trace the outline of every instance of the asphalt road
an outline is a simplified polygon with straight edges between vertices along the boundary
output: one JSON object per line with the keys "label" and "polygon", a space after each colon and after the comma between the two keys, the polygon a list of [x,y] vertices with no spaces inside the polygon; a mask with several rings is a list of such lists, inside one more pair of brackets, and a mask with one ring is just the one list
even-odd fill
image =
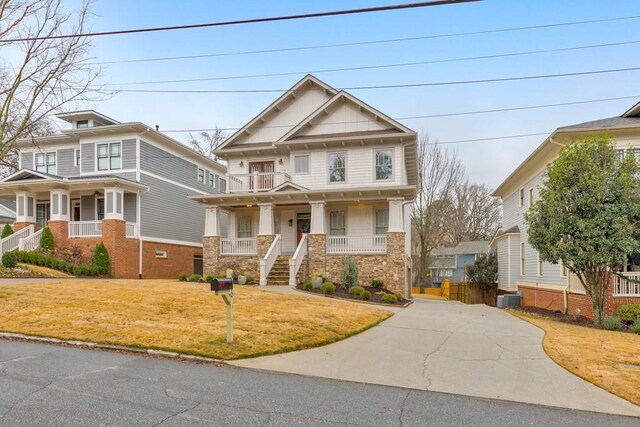
{"label": "asphalt road", "polygon": [[639,426],[640,419],[494,400],[286,374],[270,373],[243,368],[188,363],[129,355],[48,345],[0,340],[0,426],[74,426],[78,425],[175,426],[316,426],[349,425],[404,426],[489,426],[551,425],[574,426]]}

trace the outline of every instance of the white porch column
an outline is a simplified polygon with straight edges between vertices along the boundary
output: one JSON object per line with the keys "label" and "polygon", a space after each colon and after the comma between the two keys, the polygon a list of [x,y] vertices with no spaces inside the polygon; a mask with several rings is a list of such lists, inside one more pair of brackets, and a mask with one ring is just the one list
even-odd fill
{"label": "white porch column", "polygon": [[388,198],[389,206],[389,215],[388,232],[404,232],[404,221],[403,206],[404,198]]}
{"label": "white porch column", "polygon": [[311,209],[311,217],[310,234],[326,234],[325,227],[325,201],[310,201]]}
{"label": "white porch column", "polygon": [[69,191],[60,189],[50,190],[50,220],[55,221],[69,221],[70,217],[70,195]]}
{"label": "white porch column", "polygon": [[35,223],[36,221],[36,198],[35,194],[27,192],[16,192],[16,223],[22,223],[26,222]]}
{"label": "white porch column", "polygon": [[228,224],[228,237],[231,238],[236,238],[237,236],[237,216],[235,210],[228,210],[227,212]]}
{"label": "white porch column", "polygon": [[274,235],[273,203],[262,203],[258,205],[260,209],[259,228],[258,235]]}
{"label": "white porch column", "polygon": [[123,209],[124,197],[123,199],[124,190],[120,188],[114,187],[106,187],[104,190],[104,219],[114,219],[123,220],[124,218],[123,213]]}
{"label": "white porch column", "polygon": [[219,208],[216,206],[207,206],[205,210],[205,229],[204,236],[213,237],[219,236],[219,220],[218,212]]}

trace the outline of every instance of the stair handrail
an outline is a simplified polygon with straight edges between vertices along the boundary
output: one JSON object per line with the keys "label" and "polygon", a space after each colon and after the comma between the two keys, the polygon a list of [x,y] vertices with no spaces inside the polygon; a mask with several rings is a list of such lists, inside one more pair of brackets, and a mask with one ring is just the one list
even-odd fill
{"label": "stair handrail", "polygon": [[32,234],[34,230],[34,225],[30,223],[30,225],[19,230],[10,235],[5,238],[0,240],[0,256],[4,253],[14,250],[19,248],[20,240]]}
{"label": "stair handrail", "polygon": [[281,253],[281,235],[277,234],[274,239],[267,252],[264,258],[260,259],[260,286],[267,286],[267,277],[271,270],[276,260]]}
{"label": "stair handrail", "polygon": [[40,246],[41,235],[46,227],[33,233],[26,237],[19,240],[19,245],[18,249],[24,251],[33,251],[39,248]]}
{"label": "stair handrail", "polygon": [[299,270],[305,257],[308,253],[308,234],[304,233],[293,256],[289,261],[289,286],[294,287],[296,286],[296,278]]}

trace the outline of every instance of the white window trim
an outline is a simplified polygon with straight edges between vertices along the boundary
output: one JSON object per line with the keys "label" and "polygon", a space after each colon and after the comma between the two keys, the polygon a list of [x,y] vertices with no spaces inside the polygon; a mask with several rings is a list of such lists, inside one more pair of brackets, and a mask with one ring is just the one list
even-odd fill
{"label": "white window trim", "polygon": [[373,234],[377,236],[387,235],[386,234],[386,233],[382,234],[377,234],[377,227],[378,229],[377,220],[377,212],[380,211],[387,210],[387,231],[388,233],[388,215],[389,217],[388,208],[383,207],[374,207],[373,210]]}
{"label": "white window trim", "polygon": [[[311,173],[311,153],[309,152],[298,152],[294,154],[292,153],[290,158],[291,166],[292,173],[296,175],[310,175]],[[304,156],[308,157],[308,171],[306,172],[296,172],[295,167],[295,158],[298,157],[302,157],[300,156]]]}
{"label": "white window trim", "polygon": [[528,191],[528,208],[531,208],[533,204],[534,193],[534,189],[532,186]]}
{"label": "white window trim", "polygon": [[69,213],[69,217],[71,222],[73,218],[73,213],[75,206],[78,206],[79,207],[80,217],[79,221],[82,221],[82,208],[81,199],[72,199],[74,200],[70,200],[71,204],[71,210]]}
{"label": "white window trim", "polygon": [[[210,188],[216,188],[216,177],[217,175],[211,171],[208,171],[209,175],[208,181],[207,184]],[[212,179],[213,177],[213,181]]]}
{"label": "white window trim", "polygon": [[[98,197],[94,197],[94,221],[99,221],[98,216],[98,200],[101,199],[103,200],[103,220],[105,215],[106,217],[106,207],[105,196],[103,195]],[[81,215],[82,217],[82,212]]]}
{"label": "white window trim", "polygon": [[[94,172],[99,173],[107,173],[111,171],[118,171],[123,172],[123,158],[124,160],[123,151],[123,146],[122,141],[103,141],[99,142],[94,142]],[[108,160],[108,168],[104,170],[98,170],[98,146],[107,144]],[[111,156],[110,145],[116,143],[120,144],[120,168],[116,169],[111,169]]]}
{"label": "white window trim", "polygon": [[539,253],[537,253],[537,276],[539,277],[543,277],[544,270],[543,263],[541,262]]}
{"label": "white window trim", "polygon": [[525,246],[524,242],[520,242],[520,255],[519,260],[520,276],[525,276],[525,268],[526,264],[525,255]]}
{"label": "white window trim", "polygon": [[[198,183],[207,185],[206,184],[206,173],[205,169],[198,167],[197,173],[197,177],[196,178]],[[200,179],[200,172],[202,172],[202,182]]]}
{"label": "white window trim", "polygon": [[[326,180],[329,185],[335,185],[348,184],[348,151],[329,151],[326,158],[327,162],[326,163]],[[345,174],[345,181],[330,182],[330,159],[331,155],[336,155],[338,154],[344,154]]]}
{"label": "white window trim", "polygon": [[50,174],[47,167],[47,155],[51,153],[54,153],[56,157],[56,173],[52,175],[58,175],[58,150],[48,150],[46,151],[35,151],[33,152],[32,161],[32,170],[37,171],[36,159],[36,155],[39,154],[44,154],[45,162],[45,167],[46,171],[42,172],[42,171],[39,172],[43,173]]}
{"label": "white window trim", "polygon": [[[372,155],[373,169],[373,182],[387,182],[395,180],[395,165],[396,167],[395,151],[394,147],[377,147],[372,150],[373,156]],[[390,151],[392,160],[392,169],[390,178],[381,179],[377,179],[376,175],[376,170],[377,166],[376,161],[376,153],[384,151]]]}
{"label": "white window trim", "polygon": [[520,188],[517,193],[518,195],[519,207],[523,207],[524,205],[524,200],[525,196],[524,192],[524,188]]}
{"label": "white window trim", "polygon": [[[81,149],[79,148],[75,148],[74,151],[74,167],[78,167],[81,171],[81,165],[82,161],[81,154],[82,156]],[[77,151],[77,156],[76,154]],[[77,165],[76,163],[77,161]]]}
{"label": "white window trim", "polygon": [[[344,208],[338,208],[340,209],[329,210],[328,227],[328,236],[348,237],[348,231],[348,209]],[[332,235],[331,232],[332,227],[331,226],[331,212],[343,212],[344,216],[344,229],[345,231],[344,235]]]}

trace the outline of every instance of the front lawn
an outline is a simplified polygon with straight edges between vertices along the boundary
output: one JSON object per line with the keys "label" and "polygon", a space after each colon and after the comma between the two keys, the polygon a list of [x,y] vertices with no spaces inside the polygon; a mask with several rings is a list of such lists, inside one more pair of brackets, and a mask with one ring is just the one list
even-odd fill
{"label": "front lawn", "polygon": [[10,285],[0,286],[0,331],[136,347],[159,349],[223,359],[233,359],[285,352],[322,345],[342,339],[373,326],[391,315],[388,311],[346,302],[270,292],[248,287],[235,288],[235,332],[233,345],[226,344],[226,307],[222,298],[209,291],[208,284],[186,283],[167,280],[96,280],[86,279],[59,283]]}
{"label": "front lawn", "polygon": [[640,405],[640,336],[623,332],[603,330],[569,324],[558,321],[542,315],[510,310],[511,313],[539,327],[545,331],[543,345],[546,352],[556,363],[573,373],[594,384],[636,404]]}

